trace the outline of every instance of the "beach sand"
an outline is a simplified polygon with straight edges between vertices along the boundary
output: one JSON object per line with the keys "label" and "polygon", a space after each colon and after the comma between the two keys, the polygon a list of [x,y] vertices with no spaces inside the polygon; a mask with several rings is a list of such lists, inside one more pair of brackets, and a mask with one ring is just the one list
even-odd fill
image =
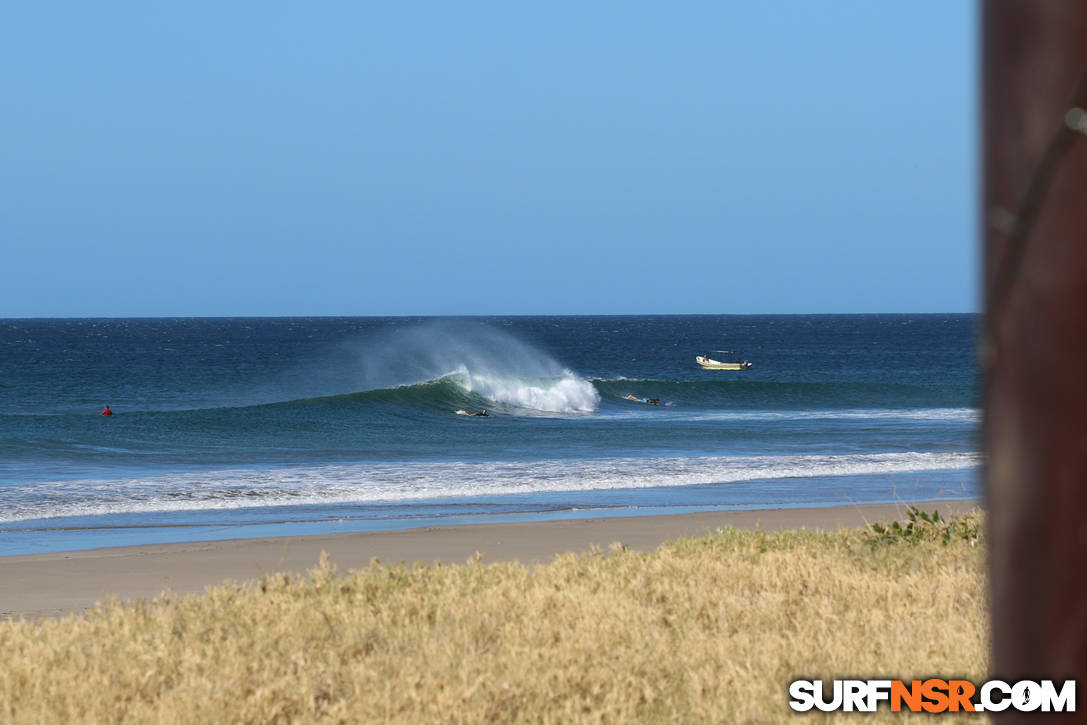
{"label": "beach sand", "polygon": [[[596,545],[605,551],[614,541],[645,552],[676,538],[704,535],[725,527],[783,530],[804,528],[826,530],[864,526],[868,522],[904,519],[908,503],[755,510],[426,528],[398,531],[252,539],[109,548],[82,551],[0,557],[0,618],[57,616],[86,609],[110,597],[126,601],[153,597],[168,589],[178,594],[198,593],[225,580],[248,581],[276,572],[304,572],[315,566],[324,550],[341,571],[366,567],[374,557],[387,563],[409,562],[460,564],[479,552],[485,561],[516,560],[525,563],[544,562],[563,552],[584,552]],[[944,501],[912,504],[926,511],[939,510],[942,514],[968,511],[978,506],[977,501]]]}

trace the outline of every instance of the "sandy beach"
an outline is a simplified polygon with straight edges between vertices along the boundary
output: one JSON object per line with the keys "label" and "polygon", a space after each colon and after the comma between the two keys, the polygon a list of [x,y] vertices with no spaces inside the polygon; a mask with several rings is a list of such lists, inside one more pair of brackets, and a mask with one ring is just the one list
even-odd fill
{"label": "sandy beach", "polygon": [[[248,581],[273,572],[305,572],[316,564],[324,550],[341,571],[365,567],[375,557],[384,562],[461,563],[478,552],[487,561],[514,560],[531,563],[546,561],[561,553],[586,551],[619,542],[634,550],[652,550],[664,542],[682,537],[703,535],[724,527],[782,530],[803,528],[827,530],[861,526],[874,521],[903,519],[907,504],[879,504],[808,508],[775,509],[429,528],[400,531],[214,541],[0,557],[0,618],[57,616],[83,610],[112,596],[125,601],[153,597],[168,589],[180,594],[196,593],[225,580]],[[915,504],[926,511],[963,512],[979,506],[976,501],[943,501]]]}

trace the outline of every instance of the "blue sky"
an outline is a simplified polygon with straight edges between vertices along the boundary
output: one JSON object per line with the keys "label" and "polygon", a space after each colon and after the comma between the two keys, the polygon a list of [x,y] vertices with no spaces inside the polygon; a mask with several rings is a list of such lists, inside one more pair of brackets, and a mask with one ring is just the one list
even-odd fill
{"label": "blue sky", "polygon": [[0,8],[0,86],[5,108],[0,139],[0,233],[8,277],[0,295],[0,317],[124,316],[953,312],[976,311],[977,7],[965,0],[900,3],[783,1],[524,3],[202,2],[61,3],[47,1]]}

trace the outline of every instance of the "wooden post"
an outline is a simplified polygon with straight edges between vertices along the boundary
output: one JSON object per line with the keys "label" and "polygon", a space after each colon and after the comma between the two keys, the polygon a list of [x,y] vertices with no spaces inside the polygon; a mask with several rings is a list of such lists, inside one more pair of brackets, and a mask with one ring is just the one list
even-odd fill
{"label": "wooden post", "polygon": [[[1087,134],[1087,116],[1072,109],[1087,109],[1087,0],[990,0],[983,4],[983,70],[984,186],[981,218],[984,253],[986,327],[981,353],[984,382],[983,446],[986,458],[984,477],[989,512],[991,589],[993,601],[994,675],[1002,679],[1076,679],[1081,711],[1087,682]],[[1013,721],[1032,717],[1026,713],[1008,717]]]}

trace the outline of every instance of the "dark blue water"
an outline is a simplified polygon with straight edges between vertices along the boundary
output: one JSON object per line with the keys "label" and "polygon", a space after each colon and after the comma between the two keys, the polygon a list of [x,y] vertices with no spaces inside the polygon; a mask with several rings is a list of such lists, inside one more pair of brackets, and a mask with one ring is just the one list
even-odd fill
{"label": "dark blue water", "polygon": [[[0,320],[0,553],[15,553],[161,541],[339,531],[528,518],[669,512],[724,507],[767,507],[975,496],[978,459],[976,315],[848,315],[840,316],[668,316],[632,317],[165,319]],[[754,366],[743,372],[701,370],[693,358],[712,349],[738,349]],[[652,406],[624,398],[629,395],[661,401]],[[106,403],[116,412],[112,418],[96,416]],[[486,409],[486,419],[456,414]]]}

